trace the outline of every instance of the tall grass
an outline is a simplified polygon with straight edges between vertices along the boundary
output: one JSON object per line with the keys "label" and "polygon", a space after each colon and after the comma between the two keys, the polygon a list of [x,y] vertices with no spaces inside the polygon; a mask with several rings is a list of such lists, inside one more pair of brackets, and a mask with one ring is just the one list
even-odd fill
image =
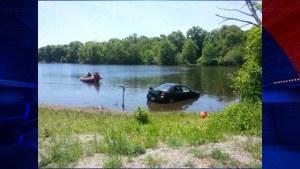
{"label": "tall grass", "polygon": [[83,155],[83,150],[82,146],[77,140],[66,138],[58,138],[60,139],[55,139],[50,142],[50,144],[45,147],[46,151],[47,151],[47,155],[42,155],[42,158],[39,163],[39,167],[67,167],[70,163],[74,162]]}
{"label": "tall grass", "polygon": [[105,112],[85,112],[76,110],[66,109],[39,108],[39,142],[43,143],[50,139],[65,137],[70,138],[75,135],[86,134],[96,134],[102,136],[103,139],[94,141],[83,147],[90,147],[87,153],[82,152],[82,144],[71,140],[59,141],[55,141],[53,146],[44,146],[47,144],[40,144],[39,150],[43,150],[47,149],[47,156],[41,156],[40,166],[48,166],[53,163],[63,166],[79,158],[83,154],[92,155],[92,153],[107,153],[111,155],[119,155],[134,156],[145,153],[145,149],[150,148],[156,148],[159,143],[164,143],[174,148],[184,145],[199,145],[207,143],[222,141],[227,136],[239,134],[248,135],[261,135],[261,103],[240,103],[227,106],[224,110],[218,113],[210,113],[208,117],[204,119],[199,118],[199,113],[184,113],[176,112],[152,114],[140,108],[134,115],[129,113],[125,114]]}

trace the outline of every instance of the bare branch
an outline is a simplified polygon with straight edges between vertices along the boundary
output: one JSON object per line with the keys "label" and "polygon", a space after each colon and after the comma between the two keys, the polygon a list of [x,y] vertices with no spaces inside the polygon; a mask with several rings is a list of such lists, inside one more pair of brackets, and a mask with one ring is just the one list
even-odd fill
{"label": "bare branch", "polygon": [[[261,23],[261,19],[258,17],[257,12],[255,7],[255,3],[251,2],[251,0],[243,0],[245,1],[245,5],[242,7],[246,6],[250,12],[251,13],[248,13],[238,9],[234,9],[220,8],[218,9],[229,11],[233,11],[238,12],[245,15],[252,17],[255,21],[256,22],[247,21],[249,20],[244,20],[236,18],[223,16],[217,14],[215,15],[224,19],[221,23],[225,22],[229,20],[232,20],[242,22],[244,23],[253,25],[257,27],[260,27]],[[245,24],[244,26],[246,26]]]}
{"label": "bare branch", "polygon": [[250,1],[252,0],[245,0],[247,6],[250,11],[251,12],[253,17],[256,21],[258,25],[261,25],[261,21],[256,12],[256,10],[252,2]]}
{"label": "bare branch", "polygon": [[236,18],[222,16],[217,14],[215,15],[217,16],[224,19],[221,23],[226,22],[224,21],[232,20],[241,22],[253,25],[258,27],[259,25],[253,22],[249,21]]}
{"label": "bare branch", "polygon": [[236,11],[249,16],[253,17],[253,15],[237,9],[231,9],[221,8],[217,8],[219,9],[229,11]]}
{"label": "bare branch", "polygon": [[251,24],[247,23],[239,27],[242,28],[246,26]]}

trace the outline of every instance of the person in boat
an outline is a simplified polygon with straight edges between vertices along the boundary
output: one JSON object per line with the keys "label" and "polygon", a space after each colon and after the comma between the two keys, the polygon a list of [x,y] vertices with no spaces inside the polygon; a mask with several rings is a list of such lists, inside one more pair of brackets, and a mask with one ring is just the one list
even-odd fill
{"label": "person in boat", "polygon": [[89,71],[86,76],[87,77],[91,77],[91,73]]}
{"label": "person in boat", "polygon": [[96,72],[95,71],[94,76],[96,79],[100,79],[100,76],[98,72]]}

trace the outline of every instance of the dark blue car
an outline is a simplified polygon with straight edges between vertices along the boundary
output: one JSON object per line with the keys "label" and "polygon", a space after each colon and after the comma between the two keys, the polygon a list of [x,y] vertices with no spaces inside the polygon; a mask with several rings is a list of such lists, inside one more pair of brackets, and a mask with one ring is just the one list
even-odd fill
{"label": "dark blue car", "polygon": [[197,98],[200,96],[200,93],[195,91],[184,85],[172,83],[165,83],[154,87],[150,87],[147,96],[147,100],[152,102],[163,103],[170,103],[178,101],[186,100],[190,99]]}

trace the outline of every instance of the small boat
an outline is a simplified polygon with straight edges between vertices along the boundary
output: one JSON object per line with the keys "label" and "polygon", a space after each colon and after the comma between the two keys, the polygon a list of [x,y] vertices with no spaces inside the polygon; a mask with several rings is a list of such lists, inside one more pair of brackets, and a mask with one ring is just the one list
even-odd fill
{"label": "small boat", "polygon": [[92,75],[89,73],[87,75],[80,77],[80,81],[88,83],[98,83],[100,79],[102,79],[102,77],[100,77],[99,73],[97,72]]}

